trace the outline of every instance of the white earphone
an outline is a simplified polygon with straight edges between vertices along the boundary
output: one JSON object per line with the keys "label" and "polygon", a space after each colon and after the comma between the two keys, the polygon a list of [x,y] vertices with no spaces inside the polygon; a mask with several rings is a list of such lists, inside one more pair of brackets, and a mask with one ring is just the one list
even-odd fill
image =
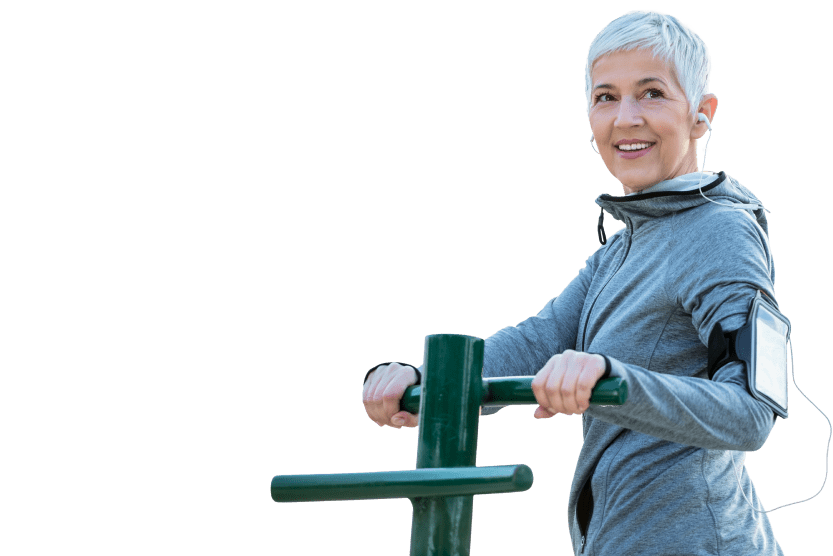
{"label": "white earphone", "polygon": [[[740,484],[740,477],[734,459],[732,450],[730,453],[733,469],[735,474],[738,487],[746,502],[755,513],[768,513],[784,507],[804,502],[816,497],[823,489],[826,483],[828,467],[827,462],[825,468],[825,477],[822,486],[818,492],[809,498],[801,501],[789,503],[770,510],[757,509],[752,504],[744,492]],[[703,194],[702,189],[702,177],[698,186],[701,195],[709,202],[736,209],[743,209],[762,210],[770,212],[761,204],[732,203],[734,204],[723,203],[710,199]],[[790,339],[789,343],[790,347],[791,368],[793,369],[793,381],[795,385],[805,398],[820,411],[827,421],[831,431],[828,441],[827,459],[829,459],[830,438],[833,438],[833,426],[830,425],[830,421],[827,417],[798,387],[794,377],[794,367],[792,364],[792,345]],[[709,140],[711,135],[711,127],[707,116],[702,113],[698,113],[698,121],[705,122],[709,132]],[[708,144],[708,139],[704,151],[704,159],[703,164],[705,167],[705,157]]]}
{"label": "white earphone", "polygon": [[[712,138],[712,125],[707,116],[701,112],[697,116],[697,122],[706,122],[706,126],[709,131],[709,136],[703,149],[703,168],[701,172],[706,172],[706,155],[709,154],[709,142]],[[703,195],[703,180],[706,176],[704,175],[700,180],[700,184],[697,184],[697,188],[704,199],[718,205],[722,205],[726,207],[741,209],[749,208],[745,205],[731,205],[727,203],[719,203]]]}

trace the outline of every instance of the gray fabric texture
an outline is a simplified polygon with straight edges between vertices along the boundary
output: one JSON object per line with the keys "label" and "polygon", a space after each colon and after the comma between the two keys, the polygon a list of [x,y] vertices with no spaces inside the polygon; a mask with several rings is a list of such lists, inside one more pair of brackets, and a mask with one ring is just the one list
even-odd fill
{"label": "gray fabric texture", "polygon": [[[679,191],[668,190],[621,197],[602,195],[595,202],[626,226],[590,257],[576,278],[537,314],[514,327],[504,328],[485,341],[484,377],[534,375],[551,356],[569,349],[602,354],[611,360],[612,375],[628,380],[629,398],[623,406],[591,406],[582,417],[584,442],[575,470],[568,505],[568,520],[574,552],[590,555],[781,555],[766,514],[753,512],[740,493],[730,457],[732,451],[745,494],[758,509],[762,506],[743,464],[745,451],[758,450],[764,443],[775,421],[774,413],[750,395],[744,363],[735,361],[720,368],[710,381],[707,375],[707,347],[710,331],[718,322],[726,332],[742,327],[758,289],[774,299],[774,266],[768,243],[768,230],[764,211],[740,210],[708,202],[697,190]],[[702,189],[706,196],[721,203],[759,203],[752,193],[722,172]],[[579,495],[588,480],[592,488],[593,510],[586,533],[582,535],[576,513]]]}

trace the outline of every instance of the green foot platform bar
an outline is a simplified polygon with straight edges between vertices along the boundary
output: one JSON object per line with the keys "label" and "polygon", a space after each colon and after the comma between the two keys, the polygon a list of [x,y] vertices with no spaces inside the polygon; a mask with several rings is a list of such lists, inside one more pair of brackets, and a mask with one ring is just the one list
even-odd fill
{"label": "green foot platform bar", "polygon": [[[408,388],[401,402],[401,409],[419,414],[419,426],[416,470],[364,473],[283,476],[273,477],[270,494],[275,502],[293,502],[401,498],[410,498],[413,508],[410,556],[468,556],[470,552],[473,495],[525,491],[531,487],[533,480],[532,471],[525,465],[475,467],[479,407],[525,404],[537,404],[531,389],[532,377],[482,378],[484,340],[475,337],[445,334],[426,336],[423,379],[422,385]],[[627,384],[621,379],[613,378],[597,382],[591,397],[592,404],[621,405],[627,400]]]}

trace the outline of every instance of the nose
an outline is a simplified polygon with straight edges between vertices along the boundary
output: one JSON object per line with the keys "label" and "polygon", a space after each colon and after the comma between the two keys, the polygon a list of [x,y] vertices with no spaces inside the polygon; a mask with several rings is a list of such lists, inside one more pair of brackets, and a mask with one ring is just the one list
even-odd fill
{"label": "nose", "polygon": [[619,128],[627,128],[644,124],[641,113],[641,108],[637,100],[631,97],[624,97],[619,104],[619,108],[614,125]]}

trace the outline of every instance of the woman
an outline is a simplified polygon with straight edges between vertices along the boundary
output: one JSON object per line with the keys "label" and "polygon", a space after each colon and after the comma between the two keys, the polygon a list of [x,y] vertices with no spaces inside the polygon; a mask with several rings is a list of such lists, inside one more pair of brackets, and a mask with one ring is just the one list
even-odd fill
{"label": "woman", "polygon": [[[744,451],[760,449],[774,424],[775,413],[750,395],[744,363],[731,361],[711,373],[708,368],[708,343],[713,330],[734,331],[746,323],[750,304],[760,290],[773,300],[774,267],[767,240],[767,224],[760,201],[728,175],[697,172],[696,142],[709,129],[718,105],[715,95],[706,94],[709,64],[703,41],[672,17],[651,13],[630,13],[610,23],[591,44],[586,73],[589,119],[597,149],[609,171],[622,183],[625,196],[602,195],[595,202],[627,227],[607,240],[600,219],[600,247],[565,290],[537,315],[486,339],[483,376],[513,376],[535,374],[536,418],[549,418],[558,413],[583,415],[584,442],[573,479],[567,515],[575,554],[782,554],[765,514],[752,509],[760,506],[747,474],[737,480],[734,466],[742,467]],[[381,426],[417,426],[416,416],[398,410],[404,388],[419,381],[417,370],[396,362],[375,367],[367,376],[362,397],[369,417]],[[621,407],[589,406],[590,391],[600,378],[610,375],[628,380],[630,400]]]}

